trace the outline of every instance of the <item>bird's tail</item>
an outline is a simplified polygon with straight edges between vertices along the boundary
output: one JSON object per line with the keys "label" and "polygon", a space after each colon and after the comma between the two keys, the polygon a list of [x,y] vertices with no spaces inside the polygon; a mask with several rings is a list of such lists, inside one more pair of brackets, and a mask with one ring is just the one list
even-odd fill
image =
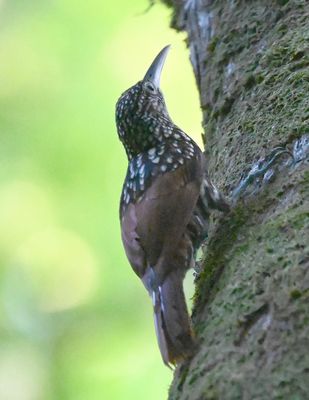
{"label": "bird's tail", "polygon": [[156,288],[153,292],[154,318],[157,337],[159,346],[164,363],[168,366],[175,365],[179,362],[189,357],[193,354],[195,343],[192,331],[184,294],[182,282],[183,278],[181,273],[175,270],[166,277],[161,285]]}

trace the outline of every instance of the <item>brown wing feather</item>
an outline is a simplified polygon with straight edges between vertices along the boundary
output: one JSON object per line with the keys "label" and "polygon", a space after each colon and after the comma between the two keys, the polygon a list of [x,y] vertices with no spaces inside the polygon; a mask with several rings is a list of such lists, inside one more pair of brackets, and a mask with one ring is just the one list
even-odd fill
{"label": "brown wing feather", "polygon": [[177,248],[188,224],[199,195],[203,174],[203,164],[202,159],[195,159],[189,161],[184,165],[175,170],[158,176],[136,204],[131,204],[124,210],[121,223],[122,227],[122,236],[127,256],[134,270],[141,278],[144,274],[147,266],[155,267],[157,276],[161,279],[173,268],[181,268],[181,265],[177,265]]}

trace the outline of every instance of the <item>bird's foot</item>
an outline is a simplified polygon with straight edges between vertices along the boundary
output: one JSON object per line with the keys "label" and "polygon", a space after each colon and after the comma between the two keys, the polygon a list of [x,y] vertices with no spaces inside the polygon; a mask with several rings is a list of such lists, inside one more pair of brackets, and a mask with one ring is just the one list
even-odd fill
{"label": "bird's foot", "polygon": [[[282,168],[286,167],[295,163],[294,150],[293,153],[288,149],[284,147],[277,147],[272,150],[270,154],[263,158],[261,158],[255,163],[253,165],[248,173],[241,180],[239,184],[233,191],[232,196],[232,200],[234,204],[242,197],[245,191],[251,186],[250,192],[246,195],[250,196],[255,194],[259,190],[261,186],[269,183],[275,179],[276,171],[278,168]],[[278,160],[282,158],[283,156],[287,157],[279,166]]]}
{"label": "bird's foot", "polygon": [[299,139],[295,140],[293,147],[293,151],[294,167],[297,167],[302,162],[309,159],[309,134],[303,134]]}

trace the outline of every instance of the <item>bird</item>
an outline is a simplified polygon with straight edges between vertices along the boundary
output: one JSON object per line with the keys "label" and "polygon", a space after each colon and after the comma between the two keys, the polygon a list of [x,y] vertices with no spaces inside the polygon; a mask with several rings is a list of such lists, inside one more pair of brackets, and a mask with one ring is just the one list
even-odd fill
{"label": "bird", "polygon": [[160,51],[151,64],[143,78],[121,95],[116,104],[116,125],[119,138],[125,149],[128,160],[128,166],[120,201],[120,215],[121,235],[126,255],[131,266],[144,285],[152,300],[156,335],[163,362],[171,368],[193,356],[197,345],[197,340],[193,330],[186,303],[183,287],[183,280],[188,269],[194,267],[196,252],[207,235],[210,210],[215,209],[225,212],[229,210],[228,202],[212,182],[207,171],[205,155],[196,143],[173,122],[168,112],[160,86],[160,77],[170,46],[166,46]]}

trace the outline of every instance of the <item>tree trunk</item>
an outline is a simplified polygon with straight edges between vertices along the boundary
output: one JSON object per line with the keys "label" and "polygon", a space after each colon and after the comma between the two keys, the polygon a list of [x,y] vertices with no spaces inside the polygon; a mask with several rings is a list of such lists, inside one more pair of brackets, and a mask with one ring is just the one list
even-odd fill
{"label": "tree trunk", "polygon": [[200,95],[209,170],[214,182],[228,195],[237,184],[243,172],[247,172],[258,159],[267,157],[277,145],[289,148],[294,152],[294,162],[283,154],[263,178],[254,182],[228,215],[223,216],[218,213],[213,216],[201,272],[198,276],[193,313],[193,325],[201,344],[194,358],[176,369],[169,396],[170,400],[292,399],[297,400],[309,399],[309,227],[308,116],[309,100],[308,44],[309,36],[308,1],[294,0],[242,0],[165,0],[174,8],[173,25],[177,30],[187,30],[192,63]]}

